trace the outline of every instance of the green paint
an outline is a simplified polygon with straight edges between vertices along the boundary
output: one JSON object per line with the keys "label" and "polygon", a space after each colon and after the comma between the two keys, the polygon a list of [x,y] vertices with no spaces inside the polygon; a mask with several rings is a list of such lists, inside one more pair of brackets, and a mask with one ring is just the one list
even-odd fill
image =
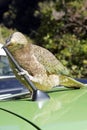
{"label": "green paint", "polygon": [[[0,102],[0,107],[6,109],[19,115],[22,116],[36,125],[43,130],[58,130],[56,129],[63,130],[80,130],[87,129],[87,88],[77,89],[79,90],[74,90],[63,88],[59,88],[55,90],[48,93],[51,99],[43,102],[34,102],[27,99],[10,101],[6,101]],[[5,126],[6,127],[10,130],[10,129],[14,130],[34,130],[34,127],[33,127],[28,123],[22,119],[19,118],[14,115],[11,114],[4,111],[0,110],[0,130],[5,130]]]}

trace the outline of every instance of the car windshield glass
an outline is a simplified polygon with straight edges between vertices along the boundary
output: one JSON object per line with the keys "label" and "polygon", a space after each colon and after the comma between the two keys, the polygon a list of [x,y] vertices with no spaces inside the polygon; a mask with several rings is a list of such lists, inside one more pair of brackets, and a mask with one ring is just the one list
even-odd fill
{"label": "car windshield glass", "polygon": [[0,56],[0,76],[11,75],[13,75],[12,69],[10,68],[8,60],[6,56]]}

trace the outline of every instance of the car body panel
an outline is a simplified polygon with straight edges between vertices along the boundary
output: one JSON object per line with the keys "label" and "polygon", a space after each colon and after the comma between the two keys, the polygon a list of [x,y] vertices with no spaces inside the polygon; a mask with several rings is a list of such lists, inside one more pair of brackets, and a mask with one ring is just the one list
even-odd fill
{"label": "car body panel", "polygon": [[2,47],[4,46],[2,45],[4,44],[0,43],[0,56],[6,56],[6,54]]}
{"label": "car body panel", "polygon": [[[43,130],[54,130],[58,129],[63,130],[83,130],[87,129],[87,92],[87,88],[79,89],[75,90],[62,88],[59,88],[59,89],[49,92],[48,93],[50,97],[50,99],[46,101],[42,102],[34,102],[28,99],[19,100],[0,102],[0,108],[2,108],[8,110],[17,114],[21,116],[22,116],[28,120],[29,120],[37,126],[41,128]],[[0,115],[4,116],[6,114],[2,114],[0,111],[1,114]],[[5,126],[5,121],[4,124]],[[0,121],[1,122],[1,118]],[[1,126],[1,123],[0,124]]]}
{"label": "car body panel", "polygon": [[0,110],[0,115],[4,115],[2,116],[0,116],[0,130],[28,130],[28,129],[32,130],[36,130],[35,126],[34,128],[33,125],[30,124],[20,118],[19,118],[16,116],[2,110]]}

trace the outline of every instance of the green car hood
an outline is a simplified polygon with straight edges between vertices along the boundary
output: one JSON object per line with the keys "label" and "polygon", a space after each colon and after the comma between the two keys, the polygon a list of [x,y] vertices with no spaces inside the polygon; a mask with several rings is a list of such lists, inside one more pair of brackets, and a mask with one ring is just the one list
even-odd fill
{"label": "green car hood", "polygon": [[39,102],[30,101],[29,99],[18,100],[8,101],[1,101],[0,104],[0,130],[4,130],[6,129],[4,128],[9,128],[5,130],[31,130],[37,129],[48,130],[58,130],[56,129],[63,130],[86,130],[87,128],[87,88],[79,89],[75,90],[67,89],[62,88],[64,89],[60,89],[49,92],[48,93],[50,97],[50,99],[46,101],[42,102],[41,101]]}

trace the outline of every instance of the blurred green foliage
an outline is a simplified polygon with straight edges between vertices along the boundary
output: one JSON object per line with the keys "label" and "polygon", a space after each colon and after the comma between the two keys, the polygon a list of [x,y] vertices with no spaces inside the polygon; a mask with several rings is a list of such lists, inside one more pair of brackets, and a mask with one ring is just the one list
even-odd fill
{"label": "blurred green foliage", "polygon": [[[87,77],[87,0],[38,0],[33,1],[25,0],[12,0],[12,1],[9,6],[9,10],[3,14],[3,21],[4,25],[10,28],[15,28],[20,31],[27,34],[27,36],[31,36],[32,34],[32,37],[35,43],[46,48],[52,52],[66,67],[70,69],[71,74],[75,77]],[[7,34],[11,33],[11,30],[7,32],[7,28],[2,27],[2,32],[3,36],[7,37]]]}
{"label": "blurred green foliage", "polygon": [[[0,43],[4,44],[6,40],[7,40],[10,35],[19,30],[16,30],[18,29],[8,28],[2,25],[0,25]],[[30,43],[33,43],[33,40],[29,37],[26,35],[27,38]]]}
{"label": "blurred green foliage", "polygon": [[4,44],[6,40],[12,33],[16,31],[15,29],[9,29],[6,27],[2,25],[0,25],[0,43]]}
{"label": "blurred green foliage", "polygon": [[36,42],[40,45],[48,49],[53,53],[54,53],[59,60],[67,67],[70,69],[71,73],[74,77],[86,77],[87,75],[87,14],[87,1],[85,0],[73,0],[75,1],[69,0],[65,1],[67,0],[57,1],[59,0],[52,1],[46,0],[48,1],[40,2],[39,3],[39,10],[36,10],[35,15],[39,15],[41,19],[41,23],[38,29],[35,41]]}

